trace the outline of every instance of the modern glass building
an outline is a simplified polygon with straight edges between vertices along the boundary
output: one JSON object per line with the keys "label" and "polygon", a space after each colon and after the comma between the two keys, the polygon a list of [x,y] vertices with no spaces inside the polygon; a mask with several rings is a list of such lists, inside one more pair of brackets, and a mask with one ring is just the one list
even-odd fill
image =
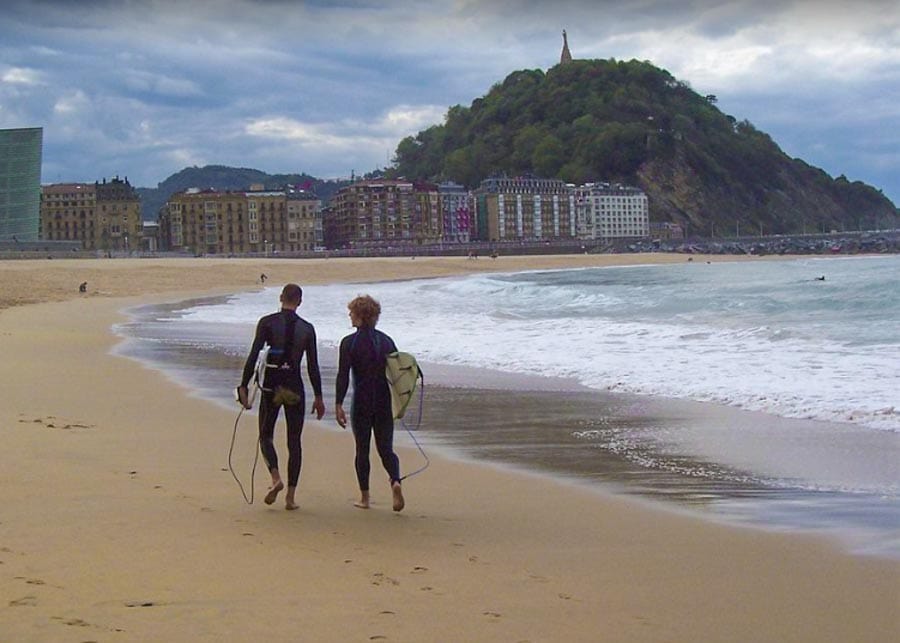
{"label": "modern glass building", "polygon": [[0,129],[0,241],[39,241],[42,153],[43,128],[26,128],[24,129]]}

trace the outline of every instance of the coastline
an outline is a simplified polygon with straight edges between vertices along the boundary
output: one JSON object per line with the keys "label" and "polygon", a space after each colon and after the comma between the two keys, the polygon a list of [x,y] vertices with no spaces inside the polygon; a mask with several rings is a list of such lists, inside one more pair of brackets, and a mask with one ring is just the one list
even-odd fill
{"label": "coastline", "polygon": [[[326,280],[341,272],[340,280],[403,278],[428,260],[388,260],[374,264],[312,267],[300,262],[210,267],[200,258],[180,266],[105,266],[91,277],[106,294],[0,310],[0,347],[8,403],[0,412],[4,433],[0,570],[4,609],[0,629],[14,640],[57,640],[67,634],[98,640],[243,638],[264,633],[299,631],[316,640],[597,640],[887,640],[896,634],[900,563],[846,554],[823,538],[733,528],[653,509],[627,498],[605,496],[547,479],[436,457],[429,473],[408,486],[407,511],[390,513],[386,490],[373,486],[376,505],[369,513],[353,509],[352,445],[347,435],[309,420],[304,435],[305,459],[297,513],[243,503],[223,462],[234,413],[196,398],[158,372],[111,353],[118,340],[110,330],[128,306],[257,287],[251,280],[262,269],[274,282]],[[79,283],[75,263],[61,273],[51,261],[20,282],[49,284],[47,291],[68,299],[61,277]],[[439,263],[425,270],[467,270],[466,259]],[[416,453],[405,446],[400,456],[413,461]],[[501,257],[496,269],[517,270]]]}
{"label": "coastline", "polygon": [[[864,457],[867,469],[888,471],[895,445],[888,433],[833,427],[821,420],[790,419],[713,403],[592,389],[573,379],[511,373],[463,365],[422,363],[427,379],[424,421],[414,440],[398,422],[395,441],[446,457],[548,477],[605,494],[614,493],[652,502],[657,509],[680,512],[727,524],[781,532],[798,532],[831,538],[852,553],[900,560],[900,544],[896,538],[900,524],[893,500],[882,492],[847,489],[845,479],[823,489],[819,462],[826,456],[822,432],[846,434],[842,444],[853,443],[857,463]],[[172,319],[172,310],[221,305],[227,296],[156,306],[148,305],[127,311],[132,320],[115,329],[124,339],[115,352],[159,370],[197,396],[233,411],[233,380],[243,365],[246,340],[253,327],[220,328]],[[319,356],[326,406],[332,407],[337,355],[333,347],[319,345]],[[793,476],[804,458],[814,483],[804,483]],[[425,464],[424,455],[415,453],[413,462],[401,462],[407,473]],[[674,431],[692,445],[687,453],[675,450]],[[769,466],[763,470],[744,464],[751,453],[755,462],[766,461]],[[650,437],[664,426],[669,439],[661,443]],[[850,463],[838,460],[827,466],[847,472]],[[409,418],[415,422],[419,399],[415,398]],[[324,426],[336,429],[326,417]]]}
{"label": "coastline", "polygon": [[[161,295],[167,299],[230,293],[260,288],[259,275],[266,274],[270,284],[296,282],[302,285],[344,282],[386,281],[483,273],[625,265],[681,263],[689,260],[726,262],[737,261],[765,261],[785,258],[776,256],[722,255],[687,255],[675,253],[639,253],[641,254],[506,256],[470,260],[463,257],[292,259],[167,258],[0,260],[0,310],[18,305],[75,299]],[[77,291],[81,282],[87,282],[87,291],[84,295]],[[119,279],[122,272],[128,272],[129,279]]]}

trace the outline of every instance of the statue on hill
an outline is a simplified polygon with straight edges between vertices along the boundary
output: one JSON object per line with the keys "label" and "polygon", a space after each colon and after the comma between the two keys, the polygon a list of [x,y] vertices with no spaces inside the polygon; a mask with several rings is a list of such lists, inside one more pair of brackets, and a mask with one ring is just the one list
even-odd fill
{"label": "statue on hill", "polygon": [[573,60],[570,52],[567,40],[567,35],[564,29],[562,33],[563,37],[563,47],[560,60],[560,64],[570,63]]}

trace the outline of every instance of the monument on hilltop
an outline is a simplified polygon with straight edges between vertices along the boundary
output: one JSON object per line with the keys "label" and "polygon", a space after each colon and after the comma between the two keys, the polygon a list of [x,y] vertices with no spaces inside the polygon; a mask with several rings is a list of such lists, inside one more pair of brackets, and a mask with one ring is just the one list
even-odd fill
{"label": "monument on hilltop", "polygon": [[560,64],[572,62],[572,56],[570,52],[567,40],[567,35],[564,29],[562,33],[563,37],[563,48],[561,54],[560,60]]}

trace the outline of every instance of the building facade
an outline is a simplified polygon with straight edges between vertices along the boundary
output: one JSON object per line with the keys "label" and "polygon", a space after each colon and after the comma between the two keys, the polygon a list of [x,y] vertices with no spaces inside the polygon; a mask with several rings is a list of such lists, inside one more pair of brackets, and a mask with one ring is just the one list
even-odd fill
{"label": "building facade", "polygon": [[474,219],[472,195],[463,186],[452,182],[448,182],[438,185],[442,224],[442,243],[468,243],[472,237],[472,226]]}
{"label": "building facade", "polygon": [[256,253],[303,252],[316,250],[322,246],[321,203],[315,195],[307,191],[289,189],[270,191],[259,189],[244,191],[223,191],[191,189],[171,196],[160,218],[159,226],[160,244],[166,250],[189,252],[195,254],[217,254],[222,255]]}
{"label": "building facade", "polygon": [[412,226],[414,239],[417,244],[438,244],[442,238],[443,221],[442,220],[439,189],[436,184],[424,182],[416,182],[414,186],[414,212]]}
{"label": "building facade", "polygon": [[639,238],[649,237],[649,208],[647,195],[638,188],[605,183],[594,183],[575,188],[575,198],[578,235],[581,239],[604,240]]}
{"label": "building facade", "polygon": [[476,238],[483,241],[520,241],[574,239],[577,234],[575,210],[575,192],[561,180],[530,177],[520,177],[510,178],[503,177],[485,179],[474,193],[476,208]]}
{"label": "building facade", "polygon": [[140,197],[127,180],[116,177],[112,180],[92,183],[67,183],[42,186],[40,196],[40,235],[42,239],[62,241],[80,241],[84,250],[111,252],[129,252],[142,249],[142,226]]}
{"label": "building facade", "polygon": [[330,200],[324,223],[326,237],[331,248],[360,247],[381,247],[419,244],[435,235],[427,226],[438,216],[429,196],[418,195],[412,181],[379,179],[360,181],[340,189]]}
{"label": "building facade", "polygon": [[0,129],[0,241],[38,241],[40,237],[41,177],[43,128],[24,128],[22,129]]}

